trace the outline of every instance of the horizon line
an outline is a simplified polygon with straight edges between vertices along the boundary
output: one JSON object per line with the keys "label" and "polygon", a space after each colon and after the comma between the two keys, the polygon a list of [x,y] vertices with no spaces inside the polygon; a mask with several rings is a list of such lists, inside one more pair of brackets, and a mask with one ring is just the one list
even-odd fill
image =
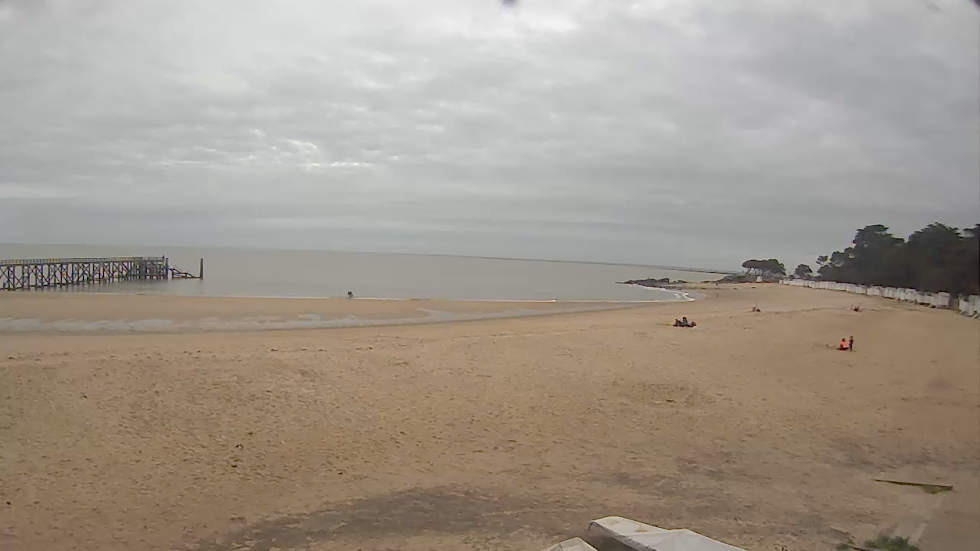
{"label": "horizon line", "polygon": [[713,269],[714,268],[680,266],[631,262],[622,262],[595,260],[583,260],[548,258],[513,257],[507,256],[441,253],[397,252],[385,251],[296,248],[280,248],[234,245],[164,245],[142,244],[39,243],[0,242],[0,245],[39,246],[129,247],[186,248],[218,248],[267,251],[317,252],[359,254],[385,254],[411,256],[449,257],[475,259],[515,261],[521,261],[619,266],[646,268],[652,268],[699,273],[722,274],[726,275],[742,273],[738,271]]}

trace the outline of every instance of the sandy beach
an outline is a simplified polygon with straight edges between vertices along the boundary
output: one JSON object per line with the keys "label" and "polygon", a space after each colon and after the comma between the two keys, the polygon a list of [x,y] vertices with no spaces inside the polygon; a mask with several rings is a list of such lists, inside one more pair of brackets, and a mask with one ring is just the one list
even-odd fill
{"label": "sandy beach", "polygon": [[[980,534],[980,323],[953,313],[835,292],[770,285],[706,286],[703,300],[600,311],[555,312],[566,304],[244,299],[6,293],[0,296],[0,319],[36,321],[0,332],[0,548],[32,550],[100,549],[534,550],[582,533],[591,519],[614,514],[665,527],[685,527],[747,549],[811,550],[892,531],[913,536],[924,551],[970,549]],[[431,311],[476,317],[517,314],[520,308],[551,315],[341,328],[200,325],[200,321],[336,319],[434,321]],[[928,495],[919,488],[876,482],[881,478],[954,485],[954,491]],[[106,324],[91,331],[92,322],[161,319],[159,329]],[[682,314],[699,322],[696,330],[669,327]],[[853,353],[833,350],[842,335],[856,338]]]}
{"label": "sandy beach", "polygon": [[643,302],[589,301],[454,301],[430,299],[387,300],[383,299],[307,299],[285,298],[193,297],[166,295],[111,295],[84,293],[12,293],[0,297],[0,333],[24,333],[35,332],[87,334],[162,333],[232,331],[252,331],[395,325],[505,318],[638,307]]}

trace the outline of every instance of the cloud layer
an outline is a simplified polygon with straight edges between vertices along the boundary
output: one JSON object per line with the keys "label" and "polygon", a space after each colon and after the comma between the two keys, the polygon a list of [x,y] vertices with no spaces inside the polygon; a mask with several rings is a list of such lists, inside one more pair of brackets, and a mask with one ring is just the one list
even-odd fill
{"label": "cloud layer", "polygon": [[363,1],[348,3],[250,0],[146,2],[114,0],[0,1],[0,241],[183,244],[426,252],[729,266],[751,256],[780,256],[794,262],[845,244],[858,226],[881,221],[902,235],[937,219],[964,226],[980,219],[978,134],[978,8],[963,1],[783,2],[525,0],[510,8],[492,0]]}

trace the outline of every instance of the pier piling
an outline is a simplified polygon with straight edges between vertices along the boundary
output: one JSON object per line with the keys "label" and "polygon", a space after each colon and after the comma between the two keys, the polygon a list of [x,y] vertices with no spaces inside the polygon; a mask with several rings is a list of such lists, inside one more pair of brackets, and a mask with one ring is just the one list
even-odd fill
{"label": "pier piling", "polygon": [[[195,277],[170,267],[168,257],[133,257],[72,258],[20,259],[0,260],[0,290],[22,290],[79,285],[126,280],[166,280],[172,277]],[[203,257],[200,266],[200,273],[203,277]]]}

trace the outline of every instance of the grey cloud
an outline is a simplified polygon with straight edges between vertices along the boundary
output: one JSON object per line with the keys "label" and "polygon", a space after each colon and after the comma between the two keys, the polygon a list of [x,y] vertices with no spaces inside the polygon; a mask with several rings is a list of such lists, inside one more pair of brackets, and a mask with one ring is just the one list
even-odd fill
{"label": "grey cloud", "polygon": [[0,1],[0,150],[0,241],[132,242],[350,248],[683,264],[736,265],[746,256],[779,255],[791,262],[843,245],[858,225],[883,221],[901,235],[936,219],[964,226],[978,220],[978,9],[965,2],[870,1],[841,4],[770,2],[628,2],[528,0],[509,10],[492,0],[358,3],[176,2],[164,4],[112,0],[26,2]]}

